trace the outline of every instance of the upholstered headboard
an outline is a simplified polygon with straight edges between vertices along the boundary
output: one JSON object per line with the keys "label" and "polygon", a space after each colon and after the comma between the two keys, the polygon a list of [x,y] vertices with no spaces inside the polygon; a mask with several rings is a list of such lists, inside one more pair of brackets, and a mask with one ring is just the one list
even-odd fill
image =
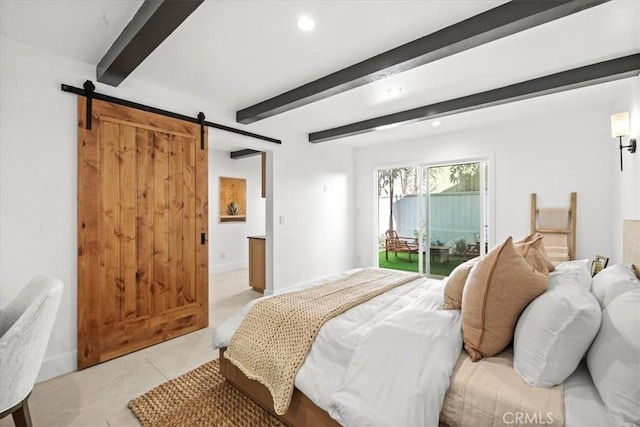
{"label": "upholstered headboard", "polygon": [[623,220],[623,262],[628,263],[633,263],[636,274],[640,277],[640,219],[629,219],[627,220]]}

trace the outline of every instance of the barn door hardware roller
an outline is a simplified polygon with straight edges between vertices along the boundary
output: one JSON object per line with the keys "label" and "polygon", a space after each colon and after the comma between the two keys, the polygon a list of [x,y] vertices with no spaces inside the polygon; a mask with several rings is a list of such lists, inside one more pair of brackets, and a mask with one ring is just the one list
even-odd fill
{"label": "barn door hardware roller", "polygon": [[201,149],[204,150],[205,148],[205,144],[204,139],[205,131],[204,126],[205,128],[205,115],[203,112],[199,112],[198,116],[197,116],[200,126],[201,145]]}
{"label": "barn door hardware roller", "polygon": [[85,90],[86,102],[86,127],[87,131],[92,129],[92,102],[93,96],[95,89],[95,85],[89,79],[82,85]]}

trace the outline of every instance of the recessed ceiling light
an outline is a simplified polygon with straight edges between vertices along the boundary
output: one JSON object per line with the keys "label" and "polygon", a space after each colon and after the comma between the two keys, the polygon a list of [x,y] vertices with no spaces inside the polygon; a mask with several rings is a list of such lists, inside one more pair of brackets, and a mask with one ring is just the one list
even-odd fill
{"label": "recessed ceiling light", "polygon": [[307,32],[313,30],[315,24],[312,18],[308,16],[301,16],[297,21],[297,27],[301,30]]}
{"label": "recessed ceiling light", "polygon": [[387,91],[387,96],[390,97],[395,97],[399,96],[402,91],[402,88],[400,87],[396,87],[392,88],[389,88]]}
{"label": "recessed ceiling light", "polygon": [[440,125],[441,123],[440,121],[436,120],[437,121],[433,121],[432,124],[431,122],[432,126],[436,127]]}

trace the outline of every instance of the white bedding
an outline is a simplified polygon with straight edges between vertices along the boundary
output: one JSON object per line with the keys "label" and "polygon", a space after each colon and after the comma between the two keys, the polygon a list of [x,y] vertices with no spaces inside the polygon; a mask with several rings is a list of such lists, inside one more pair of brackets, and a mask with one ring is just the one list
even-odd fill
{"label": "white bedding", "polygon": [[[442,310],[444,282],[434,280],[417,279],[370,300],[330,320],[321,328],[311,349],[295,380],[295,386],[320,407],[328,412],[341,424],[349,426],[391,425],[396,426],[437,426],[440,411],[451,373],[462,347],[460,312],[456,310]],[[255,301],[215,329],[213,342],[214,348],[227,347],[233,334]],[[307,283],[296,288],[313,286],[343,276],[339,275]]]}
{"label": "white bedding", "polygon": [[[461,349],[460,319],[458,310],[441,310],[444,282],[425,279],[419,279],[397,288],[350,310],[326,323],[321,330],[295,380],[295,386],[319,406],[328,412],[343,425],[354,426],[366,425],[423,426],[438,425],[438,417],[451,372]],[[583,361],[564,384],[565,422],[567,427],[597,427],[614,425],[629,426],[607,411]],[[229,319],[214,330],[213,348],[226,347],[246,314],[257,300],[253,300]],[[353,271],[316,280],[279,292],[283,293],[324,283],[353,272]]]}
{"label": "white bedding", "polygon": [[565,416],[565,427],[594,427],[617,426],[632,427],[633,425],[625,421],[619,416],[608,412],[592,380],[584,359],[570,377],[565,380],[564,384]]}

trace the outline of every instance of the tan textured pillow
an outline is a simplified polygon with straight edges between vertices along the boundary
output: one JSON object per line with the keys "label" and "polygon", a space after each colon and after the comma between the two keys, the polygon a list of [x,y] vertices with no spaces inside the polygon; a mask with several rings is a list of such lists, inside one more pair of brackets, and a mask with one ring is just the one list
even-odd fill
{"label": "tan textured pillow", "polygon": [[548,259],[542,251],[543,247],[542,241],[543,237],[542,235],[538,235],[525,243],[515,243],[514,245],[519,252],[534,270],[545,274],[549,274],[548,264],[547,263]]}
{"label": "tan textured pillow", "polygon": [[519,244],[526,243],[532,241],[536,236],[541,235],[538,233],[532,233],[525,236],[520,239],[516,240],[513,241],[513,244],[517,246]]}
{"label": "tan textured pillow", "polygon": [[[531,243],[537,253],[533,253],[528,260],[530,263],[535,262],[537,266],[542,262],[545,266],[547,271],[551,272],[555,270],[555,267],[548,256],[544,244],[542,240],[544,235],[537,233],[532,233],[518,240],[513,242],[516,247],[527,244],[527,243]],[[534,267],[537,271],[544,271],[538,268]]]}
{"label": "tan textured pillow", "polygon": [[448,310],[461,308],[462,296],[465,283],[472,268],[478,263],[480,258],[476,257],[465,262],[455,267],[448,277],[444,290],[444,298],[443,309]]}
{"label": "tan textured pillow", "polygon": [[531,267],[514,246],[510,236],[506,241],[494,248],[480,260],[479,264],[471,271],[464,287],[462,307],[462,323],[464,347],[474,362],[485,356],[493,356],[506,348],[513,336],[518,317],[530,302],[545,291],[548,283],[548,275],[535,271]]}

